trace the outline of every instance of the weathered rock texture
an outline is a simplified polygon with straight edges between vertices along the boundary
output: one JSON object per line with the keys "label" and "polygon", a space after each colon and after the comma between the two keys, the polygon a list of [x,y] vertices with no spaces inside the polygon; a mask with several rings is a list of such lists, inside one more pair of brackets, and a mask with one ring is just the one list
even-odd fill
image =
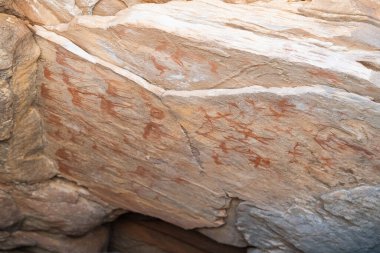
{"label": "weathered rock texture", "polygon": [[[5,207],[0,210],[0,249],[8,250],[22,246],[50,252],[101,252],[107,243],[107,227],[101,225],[130,210],[155,217],[187,229],[195,229],[219,242],[239,247],[250,247],[249,252],[309,252],[313,253],[380,252],[380,4],[377,0],[247,1],[242,2],[207,0],[143,3],[139,1],[104,0],[99,1],[49,0],[0,0],[0,21],[0,204]],[[118,245],[129,228],[121,224],[113,245]]]}
{"label": "weathered rock texture", "polygon": [[185,253],[189,252],[194,253],[244,253],[247,251],[243,248],[235,248],[227,245],[219,244],[205,236],[199,234],[194,231],[188,231],[149,217],[144,217],[132,215],[126,215],[115,222],[112,229],[112,240],[109,249],[112,252],[128,252],[151,253]]}
{"label": "weathered rock texture", "polygon": [[45,155],[46,139],[45,141],[42,119],[36,105],[36,99],[39,94],[39,83],[36,79],[37,73],[37,60],[40,54],[40,50],[35,41],[32,34],[22,21],[10,15],[0,14],[0,114],[0,250],[9,250],[20,247],[27,247],[31,250],[47,250],[51,252],[99,252],[105,247],[108,240],[108,230],[99,226],[111,218],[114,208],[92,196],[85,188],[79,187],[76,183],[57,177],[58,169],[54,161]]}

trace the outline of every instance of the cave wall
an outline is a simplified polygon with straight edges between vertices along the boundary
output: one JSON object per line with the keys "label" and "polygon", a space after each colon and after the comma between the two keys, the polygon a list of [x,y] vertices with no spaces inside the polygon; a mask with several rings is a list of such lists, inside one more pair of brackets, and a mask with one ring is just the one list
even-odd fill
{"label": "cave wall", "polygon": [[[380,4],[372,0],[255,1],[247,3],[228,3],[212,0],[141,3],[137,1],[105,0],[98,1],[2,0],[0,4],[0,113],[0,249],[9,250],[23,247],[30,251],[67,252],[101,252],[106,250],[110,233],[109,223],[125,212],[142,213],[186,229],[194,229],[218,242],[242,248],[249,247],[248,252],[380,252],[380,104]],[[127,240],[121,233],[119,241]]]}

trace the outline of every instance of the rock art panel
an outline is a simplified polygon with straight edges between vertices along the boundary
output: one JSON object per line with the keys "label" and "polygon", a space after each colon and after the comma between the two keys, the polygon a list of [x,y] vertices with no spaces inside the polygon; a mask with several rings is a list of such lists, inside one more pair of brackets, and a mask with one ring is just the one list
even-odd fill
{"label": "rock art panel", "polygon": [[186,130],[194,147],[201,151],[199,157],[207,176],[223,183],[224,189],[232,195],[244,199],[253,199],[258,202],[275,205],[298,196],[310,196],[314,193],[326,192],[329,188],[354,186],[361,183],[378,183],[379,147],[380,105],[367,98],[343,91],[322,86],[294,88],[273,88],[253,87],[231,90],[166,92],[163,101],[174,113],[180,123]]}
{"label": "rock art panel", "polygon": [[166,106],[162,104],[160,98],[143,89],[130,80],[122,77],[105,68],[85,61],[62,48],[43,39],[38,39],[39,46],[43,48],[41,70],[41,106],[45,123],[50,156],[58,162],[60,174],[85,186],[93,193],[108,202],[119,207],[161,218],[167,221],[189,228],[200,226],[214,226],[222,223],[228,199],[223,191],[214,185],[208,186],[202,173],[202,168],[198,163],[186,134]]}
{"label": "rock art panel", "polygon": [[[120,67],[125,68],[154,84],[166,89],[189,90],[216,88],[236,88],[257,85],[268,87],[293,87],[307,85],[327,85],[379,99],[380,65],[378,52],[380,28],[376,25],[353,19],[348,27],[346,19],[331,22],[312,16],[306,16],[295,7],[290,10],[282,10],[281,6],[289,6],[289,3],[281,2],[276,5],[233,5],[214,0],[188,2],[175,1],[162,5],[137,5],[122,11],[111,17],[80,16],[68,23],[45,27],[50,30],[60,34],[69,39],[89,53]],[[204,15],[197,15],[201,10]],[[251,13],[255,13],[254,20]]]}
{"label": "rock art panel", "polygon": [[[0,14],[0,239],[0,250],[27,250],[33,252],[103,252],[110,232],[103,224],[113,221],[121,213],[132,211],[156,217],[187,229],[195,228],[217,241],[241,247],[248,246],[251,253],[308,252],[314,253],[379,252],[380,114],[380,42],[379,3],[373,0],[253,1],[222,1],[210,0],[178,1],[162,4],[115,0],[74,1],[38,0],[34,1],[0,0],[0,11],[17,15]],[[150,231],[142,229],[145,242],[155,240]],[[137,238],[128,238],[133,245]]]}
{"label": "rock art panel", "polygon": [[36,105],[36,100],[39,93],[39,86],[36,80],[37,70],[37,60],[40,55],[40,51],[30,31],[20,19],[10,15],[0,14],[0,152],[0,250],[9,251],[20,248],[22,252],[57,252],[61,253],[72,252],[101,252],[107,246],[108,238],[108,228],[98,228],[101,224],[113,220],[117,214],[115,208],[91,195],[84,188],[66,180],[57,178],[57,169],[54,161],[45,156],[46,141],[44,137],[44,132],[42,119]]}

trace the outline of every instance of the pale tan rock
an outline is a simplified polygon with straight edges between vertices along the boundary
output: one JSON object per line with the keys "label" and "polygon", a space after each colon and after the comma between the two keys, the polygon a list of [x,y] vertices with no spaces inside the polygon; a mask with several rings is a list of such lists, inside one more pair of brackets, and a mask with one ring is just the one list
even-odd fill
{"label": "pale tan rock", "polygon": [[[172,0],[123,0],[129,7],[137,4],[151,3],[158,4],[166,3]],[[189,0],[175,0],[178,1],[191,1]]]}
{"label": "pale tan rock", "polygon": [[[25,246],[30,248],[30,252],[101,252],[106,244],[108,235],[107,230],[94,228],[115,218],[112,207],[91,195],[84,189],[75,184],[60,180],[49,180],[57,174],[55,162],[49,159],[45,154],[46,141],[44,137],[43,124],[39,112],[35,106],[38,91],[36,79],[37,61],[40,51],[30,31],[21,20],[9,15],[0,14],[0,26],[1,32],[0,43],[1,47],[0,74],[0,197],[0,229],[8,232],[0,231],[0,249],[6,250]],[[75,239],[63,235],[80,235],[84,237]],[[95,231],[86,235],[91,230]],[[50,233],[60,233],[56,235]]]}
{"label": "pale tan rock", "polygon": [[258,0],[225,0],[223,1],[227,3],[240,4],[248,4],[256,2]]}
{"label": "pale tan rock", "polygon": [[[374,50],[380,46],[380,27],[371,24],[352,21],[348,27],[346,21],[330,22],[298,13],[296,8],[293,13],[287,10],[275,9],[262,5],[231,5],[218,1],[208,1],[173,2],[163,5],[138,5],[120,12],[114,17],[80,16],[69,23],[47,28],[68,38],[87,52],[119,67],[127,69],[142,77],[151,83],[166,89],[187,90],[217,88],[236,88],[257,85],[268,87],[291,87],[324,84],[373,97],[378,100],[380,75],[378,70],[380,55]],[[203,16],[198,15],[201,9]],[[255,13],[254,20],[251,13]]]}
{"label": "pale tan rock", "polygon": [[[304,79],[302,82],[308,81],[308,86],[302,86],[300,81],[298,87],[265,88],[252,86],[231,91],[219,89],[192,92],[184,91],[168,91],[163,93],[164,102],[175,114],[189,139],[195,157],[203,169],[209,167],[212,177],[227,183],[223,190],[232,191],[232,195],[262,201],[273,202],[272,197],[285,200],[294,194],[304,194],[303,191],[323,192],[329,187],[336,187],[340,185],[353,185],[364,179],[368,182],[377,182],[376,172],[378,128],[378,104],[364,97],[326,86],[314,86],[314,81],[307,76],[294,74]],[[104,27],[108,21],[112,26],[119,23],[126,24],[135,11],[145,13],[142,5],[131,10],[126,19],[118,18],[111,23],[110,19],[96,19],[92,17],[78,18],[76,22],[86,27]],[[274,171],[256,170],[252,171],[252,167],[272,168],[278,166],[278,171],[288,163],[291,169],[302,170],[285,172],[275,177]],[[245,185],[251,180],[250,173],[258,180],[258,190],[248,190]],[[169,13],[170,8],[181,8],[183,3],[175,3],[162,7],[149,7]],[[332,78],[326,71],[315,74],[316,82],[322,82]],[[292,150],[297,154],[303,153],[300,168],[291,156]],[[352,83],[347,77],[341,81],[352,90],[363,89]],[[80,29],[76,26],[74,35],[64,32],[69,37],[74,37],[93,28]],[[149,23],[149,17],[145,17],[143,25],[155,26],[158,30],[159,19],[156,14],[156,23]],[[343,140],[343,144],[324,144],[324,142],[338,142],[331,139],[331,135]],[[277,157],[278,165],[266,155],[278,153]],[[369,170],[356,170],[363,166],[363,154]],[[360,110],[365,110],[370,112],[364,122]],[[78,43],[95,52],[96,45],[93,50],[89,40],[86,46],[83,42]],[[106,51],[97,51],[98,57],[106,59]],[[315,32],[324,37],[330,37],[323,29]],[[351,66],[361,67],[353,62],[347,64],[347,71],[352,71]],[[330,103],[334,103],[335,113],[328,112]],[[278,191],[269,192],[272,184],[277,185]],[[379,74],[376,70],[366,69],[375,77]],[[364,88],[362,92],[369,95],[378,96]],[[239,174],[232,169],[237,166],[244,171]],[[316,182],[309,185],[302,175]],[[277,177],[284,182],[268,183]],[[281,132],[281,138],[277,144],[276,132]],[[338,168],[343,167],[343,171],[332,168],[331,162]],[[227,166],[223,166],[223,156],[226,156]],[[232,186],[238,182],[237,192]],[[97,36],[96,31],[86,34]],[[321,166],[325,167],[325,171],[319,172]],[[176,15],[173,11],[174,18],[184,19]],[[198,2],[193,5],[201,5],[206,2]],[[300,122],[303,122],[304,128],[299,128]],[[180,14],[186,11],[191,15],[189,7]],[[254,147],[258,150],[253,150],[246,145]],[[79,96],[87,96],[82,91]],[[348,148],[340,147],[346,143]],[[335,53],[346,54],[339,50]],[[79,104],[79,99],[72,100]],[[371,88],[375,89],[376,81]],[[352,159],[347,161],[346,155]],[[208,186],[212,186],[212,182],[208,182]],[[213,135],[214,128],[218,131]],[[297,135],[301,140],[294,139]],[[319,109],[314,111],[315,105]],[[220,124],[216,128],[213,124]],[[314,159],[319,160],[311,164]],[[300,182],[299,189],[296,182]],[[192,6],[189,2],[186,7]],[[345,118],[346,112],[350,115]],[[320,122],[325,119],[325,124]],[[291,181],[292,187],[288,188]],[[329,64],[326,58],[325,64]],[[133,17],[139,18],[137,14]],[[205,134],[210,132],[211,136]]]}
{"label": "pale tan rock", "polygon": [[[175,224],[188,228],[208,226],[222,225],[228,198],[221,189],[207,186],[201,165],[197,160],[197,150],[193,149],[185,133],[174,117],[157,96],[140,87],[133,82],[114,73],[98,65],[90,64],[62,48],[43,39],[38,39],[39,45],[43,48],[41,70],[41,109],[45,122],[47,138],[49,142],[48,154],[57,161],[61,175],[84,185],[94,194],[117,207],[158,217]],[[191,193],[191,205],[188,198]]]}
{"label": "pale tan rock", "polygon": [[[318,253],[375,252],[380,248],[378,235],[380,143],[380,48],[379,3],[371,0],[259,1],[247,4],[232,4],[211,0],[166,3],[162,5],[123,1],[128,7],[117,1],[13,1],[13,10],[31,21],[42,52],[38,67],[38,80],[34,81],[38,50],[29,32],[17,19],[5,17],[1,21],[9,31],[2,41],[0,109],[5,112],[0,118],[0,157],[2,191],[11,196],[20,214],[8,224],[18,224],[22,230],[42,230],[46,232],[17,231],[23,236],[3,235],[3,245],[36,247],[45,232],[52,233],[82,235],[104,222],[113,219],[117,213],[128,210],[153,216],[186,228],[220,227],[201,231],[218,241],[241,246],[249,245],[257,248],[249,252],[305,252]],[[34,107],[36,84],[40,87],[38,110]],[[232,198],[239,202],[237,209],[231,202]],[[13,186],[14,181],[28,185]],[[57,249],[43,246],[47,251]],[[12,203],[7,196],[4,202]]]}
{"label": "pale tan rock", "polygon": [[375,0],[314,0],[309,4],[300,10],[309,15],[313,15],[321,17],[328,20],[336,20],[338,19],[350,21],[351,20],[355,20],[362,21],[379,25],[380,23],[380,15],[379,2]]}
{"label": "pale tan rock", "polygon": [[107,16],[111,16],[116,14],[119,11],[124,9],[128,7],[123,1],[119,0],[101,0],[94,6],[93,11],[93,15]]}
{"label": "pale tan rock", "polygon": [[74,16],[82,14],[82,10],[76,5],[75,0],[39,0],[31,1],[17,0],[13,0],[12,7],[16,11],[27,18],[34,23],[41,24],[57,24],[63,22],[67,22],[71,20]]}
{"label": "pale tan rock", "polygon": [[[75,2],[74,4],[79,7],[84,15],[91,15],[93,14],[93,10],[96,4],[98,4],[99,0],[75,0]],[[108,5],[110,9],[112,8],[114,4],[112,0],[107,0],[109,4]]]}
{"label": "pale tan rock", "polygon": [[[212,178],[225,179],[223,183],[219,182],[231,196],[237,196],[241,199],[250,199],[258,210],[268,210],[264,223],[256,224],[264,216],[258,215],[257,219],[244,219],[241,226],[251,229],[243,231],[249,242],[258,247],[275,247],[276,243],[266,246],[262,241],[266,240],[270,241],[276,238],[276,232],[264,233],[266,223],[271,224],[272,216],[278,217],[276,211],[283,212],[274,224],[280,223],[288,214],[288,209],[296,203],[307,210],[303,217],[295,211],[291,219],[304,219],[281,228],[287,235],[281,234],[279,241],[300,233],[305,229],[305,233],[315,235],[312,231],[320,231],[319,226],[330,227],[327,231],[332,230],[328,240],[336,242],[337,248],[331,244],[321,249],[315,246],[325,238],[326,233],[321,233],[320,238],[311,243],[305,238],[290,240],[293,245],[304,244],[301,248],[306,252],[347,252],[354,245],[369,245],[361,250],[369,253],[379,239],[365,236],[357,238],[351,230],[351,225],[340,225],[336,228],[339,217],[333,217],[325,224],[320,220],[314,221],[319,214],[327,219],[328,215],[319,213],[309,219],[307,212],[316,208],[314,197],[340,187],[350,188],[362,184],[378,184],[379,149],[377,144],[379,140],[379,104],[348,93],[346,98],[340,94],[328,89],[322,89],[316,94],[311,90],[302,94],[286,95],[287,89],[283,88],[278,90],[280,96],[276,102],[272,100],[276,95],[264,89],[262,95],[256,94],[245,95],[236,93],[232,95],[235,91],[224,90],[225,96],[221,90],[200,99],[197,95],[207,94],[207,92],[183,92],[187,96],[175,99],[167,106],[180,111],[175,114],[187,131],[193,145],[202,151],[200,157],[206,174]],[[374,213],[378,212],[378,207],[371,207],[371,220],[358,225],[363,233],[377,235],[376,225],[366,228],[367,223],[378,224]],[[353,243],[345,247],[341,244],[347,236],[352,238]],[[247,209],[238,216],[252,215],[252,209]],[[351,209],[357,211],[362,205],[352,204]],[[329,103],[334,103],[334,114],[330,109]],[[187,121],[180,120],[183,116],[192,118]],[[363,111],[367,112],[368,118],[363,118]],[[299,224],[310,224],[304,228]],[[312,109],[305,114],[301,111]],[[220,109],[213,111],[214,105]],[[292,248],[290,252],[298,252]],[[181,104],[186,104],[183,110]],[[329,95],[332,100],[328,102]],[[227,95],[231,91],[231,97]]]}
{"label": "pale tan rock", "polygon": [[77,16],[86,15],[99,15],[110,16],[121,10],[133,5],[147,3],[165,3],[171,0],[35,0],[31,1],[19,0],[2,0],[0,3],[0,11],[3,9],[8,12],[25,18],[35,24],[48,25],[54,25],[70,21]]}
{"label": "pale tan rock", "polygon": [[[57,44],[53,45],[42,39],[37,40],[44,50],[41,71],[43,116],[46,120],[50,156],[57,158],[62,175],[85,185],[97,196],[119,207],[155,216],[187,228],[220,225],[231,197],[247,200],[260,210],[275,210],[285,215],[292,205],[299,205],[299,210],[310,209],[314,212],[316,198],[342,187],[353,188],[362,184],[378,184],[380,107],[377,102],[379,98],[379,77],[377,53],[373,51],[379,44],[376,25],[354,21],[348,27],[344,21],[330,22],[313,17],[308,17],[282,8],[274,9],[259,5],[230,5],[214,1],[196,1],[191,3],[175,2],[163,5],[138,5],[120,12],[114,17],[79,16],[70,23],[52,27],[34,27],[38,35]],[[255,220],[256,210],[247,208],[235,219],[246,221],[240,230],[251,245],[265,248],[273,245],[258,244],[249,238],[251,234],[270,241],[273,234],[267,234],[249,221],[251,209]],[[296,250],[287,246],[287,233],[292,233],[292,226],[283,226],[285,242],[281,249]],[[271,19],[269,13],[276,14],[284,20],[280,25]],[[333,223],[340,218],[321,213]],[[374,37],[357,35],[364,29]],[[234,222],[228,222],[225,229],[233,231]],[[295,238],[291,243],[302,243],[303,238]],[[335,238],[339,241],[346,235],[338,233]],[[203,9],[204,17],[196,14],[199,9]],[[224,233],[219,231],[218,240],[222,241]],[[298,8],[308,3],[296,3]],[[360,238],[356,243],[365,243]]]}
{"label": "pale tan rock", "polygon": [[[282,88],[272,88],[252,87],[230,90],[168,92],[164,99],[165,104],[172,109],[181,125],[185,128],[194,147],[201,151],[200,156],[206,174],[212,178],[223,179],[223,188],[233,196],[237,196],[243,199],[254,199],[256,203],[264,203],[275,206],[292,199],[306,197],[329,190],[330,187],[353,186],[361,182],[370,184],[380,182],[377,176],[379,148],[377,144],[379,141],[380,105],[364,97],[322,86],[316,87]],[[331,104],[335,105],[334,110],[330,112]]]}

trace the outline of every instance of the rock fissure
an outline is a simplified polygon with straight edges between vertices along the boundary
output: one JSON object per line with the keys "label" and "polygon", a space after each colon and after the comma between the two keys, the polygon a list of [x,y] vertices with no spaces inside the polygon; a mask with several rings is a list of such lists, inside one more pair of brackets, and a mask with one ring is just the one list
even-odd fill
{"label": "rock fissure", "polygon": [[187,141],[189,145],[189,147],[194,158],[194,159],[198,165],[200,169],[200,173],[202,174],[206,173],[204,168],[203,167],[202,162],[199,156],[200,156],[200,152],[199,151],[192,143],[185,128],[181,125],[180,126],[183,132],[186,137]]}

